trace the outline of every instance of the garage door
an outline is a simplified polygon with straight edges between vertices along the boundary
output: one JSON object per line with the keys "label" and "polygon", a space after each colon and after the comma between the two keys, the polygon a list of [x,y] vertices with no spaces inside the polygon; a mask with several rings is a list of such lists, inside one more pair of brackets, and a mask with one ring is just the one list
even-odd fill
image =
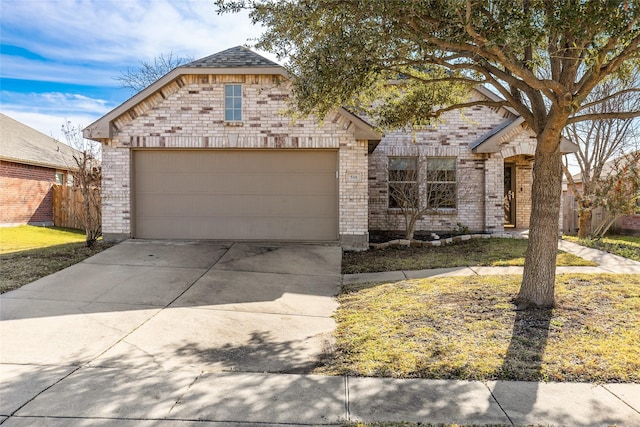
{"label": "garage door", "polygon": [[337,182],[336,178],[337,152],[320,150],[213,150],[209,151],[181,150],[134,151],[134,237],[141,238],[210,239],[239,240],[337,240],[338,231]]}

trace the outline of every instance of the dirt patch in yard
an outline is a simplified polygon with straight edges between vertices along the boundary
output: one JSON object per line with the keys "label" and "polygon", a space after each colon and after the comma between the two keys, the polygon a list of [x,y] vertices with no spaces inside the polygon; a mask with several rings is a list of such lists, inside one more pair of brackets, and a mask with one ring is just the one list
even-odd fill
{"label": "dirt patch in yard", "polygon": [[87,248],[84,243],[73,243],[0,255],[0,293],[8,292],[15,289],[75,264],[112,246],[110,243],[96,242],[92,248]]}

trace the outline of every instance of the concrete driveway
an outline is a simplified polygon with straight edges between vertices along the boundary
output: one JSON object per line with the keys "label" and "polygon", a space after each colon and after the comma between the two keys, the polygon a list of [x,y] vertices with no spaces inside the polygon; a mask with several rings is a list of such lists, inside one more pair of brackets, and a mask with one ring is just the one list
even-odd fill
{"label": "concrete driveway", "polygon": [[[38,407],[30,399],[46,404],[47,388],[55,384],[58,393],[83,391],[103,395],[119,381],[124,388],[118,391],[126,394],[128,380],[148,386],[159,396],[169,389],[179,388],[193,381],[195,373],[252,372],[306,373],[316,366],[329,349],[334,322],[331,316],[337,305],[334,298],[340,282],[340,250],[339,246],[247,244],[236,243],[130,241],[115,246],[81,263],[0,296],[0,418],[17,412],[26,414]],[[70,404],[50,394],[49,406]]]}

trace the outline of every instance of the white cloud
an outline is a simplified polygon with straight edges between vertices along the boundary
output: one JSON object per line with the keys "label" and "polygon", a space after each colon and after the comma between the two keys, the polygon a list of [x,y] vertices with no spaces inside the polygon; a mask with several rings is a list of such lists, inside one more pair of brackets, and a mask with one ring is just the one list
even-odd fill
{"label": "white cloud", "polygon": [[3,109],[8,108],[27,108],[32,111],[51,112],[53,113],[67,111],[79,112],[89,114],[104,114],[111,108],[106,100],[91,98],[82,94],[53,92],[37,93],[22,93],[3,91],[1,93]]}
{"label": "white cloud", "polygon": [[2,77],[16,79],[36,81],[64,83],[93,86],[99,85],[106,86],[118,86],[118,82],[113,78],[120,74],[112,69],[106,69],[102,67],[88,67],[85,65],[43,61],[39,60],[10,55],[1,55],[0,58],[2,65]]}
{"label": "white cloud", "polygon": [[[142,0],[120,1],[89,0],[81,1],[69,0],[29,2],[20,0],[3,0],[2,22],[4,43],[18,45],[47,58],[68,61],[105,63],[108,69],[115,65],[121,69],[136,63],[140,60],[147,60],[171,51],[181,56],[203,57],[232,46],[246,43],[248,39],[259,37],[261,29],[251,24],[247,13],[218,15],[211,0],[170,1],[166,0],[146,1]],[[26,32],[30,33],[31,37],[24,37]]]}
{"label": "white cloud", "polygon": [[18,121],[60,141],[66,142],[65,137],[61,130],[63,124],[68,120],[75,126],[84,127],[96,120],[99,116],[84,115],[80,114],[76,115],[55,115],[32,112],[21,110],[13,110],[10,108],[5,109],[3,105],[2,113]]}
{"label": "white cloud", "polygon": [[51,92],[43,93],[19,93],[3,91],[1,95],[2,99],[2,113],[57,139],[64,140],[64,136],[60,129],[67,119],[77,126],[87,126],[108,112],[112,107],[104,100],[91,98],[80,94]]}

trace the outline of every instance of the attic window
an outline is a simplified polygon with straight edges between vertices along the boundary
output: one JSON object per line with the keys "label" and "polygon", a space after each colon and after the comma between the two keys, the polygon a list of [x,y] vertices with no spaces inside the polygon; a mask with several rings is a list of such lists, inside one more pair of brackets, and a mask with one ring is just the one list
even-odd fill
{"label": "attic window", "polygon": [[230,122],[238,122],[242,120],[242,86],[239,84],[226,84],[225,87],[225,121]]}

